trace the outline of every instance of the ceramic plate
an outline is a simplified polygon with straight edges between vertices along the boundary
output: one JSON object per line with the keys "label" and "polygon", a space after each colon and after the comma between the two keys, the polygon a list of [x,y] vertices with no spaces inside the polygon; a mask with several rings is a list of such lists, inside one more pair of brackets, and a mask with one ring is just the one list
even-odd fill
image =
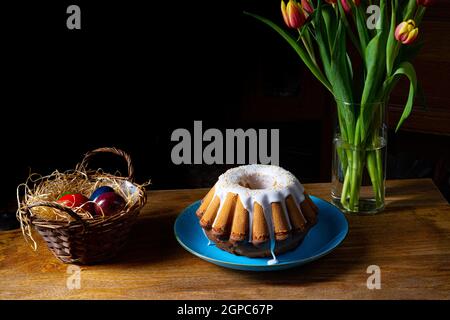
{"label": "ceramic plate", "polygon": [[199,200],[188,207],[177,217],[174,228],[175,235],[179,243],[187,250],[193,254],[209,262],[225,267],[235,269],[253,271],[264,271],[281,270],[299,266],[319,258],[329,253],[333,250],[343,241],[347,234],[348,230],[348,224],[346,219],[342,212],[334,206],[323,200],[311,195],[311,198],[320,210],[317,223],[309,232],[302,243],[294,250],[277,256],[279,264],[269,265],[267,263],[270,258],[250,258],[242,256],[237,256],[222,250],[213,245],[210,245],[199,223],[195,213],[200,204]]}

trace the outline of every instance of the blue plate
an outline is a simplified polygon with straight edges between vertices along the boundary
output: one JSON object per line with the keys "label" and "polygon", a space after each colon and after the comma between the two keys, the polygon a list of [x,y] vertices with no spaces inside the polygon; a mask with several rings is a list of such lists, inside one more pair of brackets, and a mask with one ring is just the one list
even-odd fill
{"label": "blue plate", "polygon": [[175,235],[179,243],[187,250],[193,254],[207,261],[224,267],[241,270],[256,271],[268,271],[281,270],[299,266],[319,258],[327,254],[337,247],[344,239],[348,232],[348,224],[346,219],[342,212],[334,206],[324,200],[311,196],[311,198],[320,210],[317,223],[308,233],[301,244],[294,250],[277,256],[279,264],[269,265],[266,263],[272,258],[251,258],[235,255],[222,250],[213,245],[208,245],[209,242],[204,233],[199,223],[195,213],[200,204],[199,200],[188,207],[177,217],[174,228]]}

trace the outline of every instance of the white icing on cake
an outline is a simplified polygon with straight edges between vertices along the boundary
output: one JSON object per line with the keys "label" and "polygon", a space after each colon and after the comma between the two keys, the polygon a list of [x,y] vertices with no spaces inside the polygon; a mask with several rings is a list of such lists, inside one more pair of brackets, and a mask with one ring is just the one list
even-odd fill
{"label": "white icing on cake", "polygon": [[[226,197],[229,192],[233,193],[238,195],[244,207],[249,213],[249,241],[252,242],[252,214],[255,202],[259,204],[263,209],[266,222],[268,226],[270,238],[270,247],[273,259],[268,261],[269,265],[279,263],[274,253],[275,247],[275,237],[273,225],[271,204],[274,202],[282,203],[283,211],[289,224],[289,229],[292,228],[285,204],[285,200],[290,194],[300,211],[300,203],[304,201],[304,188],[294,175],[278,166],[254,164],[237,167],[229,170],[220,176],[216,184],[214,197],[218,196],[220,200],[220,205],[218,213],[220,213]],[[217,213],[213,228],[219,215]]]}

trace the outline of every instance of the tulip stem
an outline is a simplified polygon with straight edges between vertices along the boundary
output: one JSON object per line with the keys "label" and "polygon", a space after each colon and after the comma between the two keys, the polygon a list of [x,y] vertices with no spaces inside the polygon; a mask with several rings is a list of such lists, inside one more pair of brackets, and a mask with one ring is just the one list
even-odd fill
{"label": "tulip stem", "polygon": [[426,10],[426,7],[424,6],[419,6],[417,10],[415,15],[414,20],[416,24],[418,27],[422,20]]}
{"label": "tulip stem", "polygon": [[314,64],[318,67],[315,55],[313,48],[311,44],[302,34],[300,30],[299,29],[299,33],[300,39],[301,39],[303,44]]}
{"label": "tulip stem", "polygon": [[317,62],[315,58],[314,52],[312,50],[308,45],[304,38],[305,37],[301,37],[301,39],[306,49],[314,64],[317,66]]}
{"label": "tulip stem", "polygon": [[345,174],[344,179],[343,186],[341,194],[341,203],[345,209],[346,207],[347,209],[348,205],[347,196],[349,183],[350,177],[349,179],[350,174],[350,170],[348,166],[346,170],[345,169]]}

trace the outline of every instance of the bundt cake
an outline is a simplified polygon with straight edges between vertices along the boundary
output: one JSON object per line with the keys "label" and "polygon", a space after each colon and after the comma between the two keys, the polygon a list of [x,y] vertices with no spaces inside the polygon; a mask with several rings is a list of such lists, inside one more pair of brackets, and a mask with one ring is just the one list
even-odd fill
{"label": "bundt cake", "polygon": [[296,248],[317,220],[318,208],[304,191],[303,187],[294,175],[278,166],[253,164],[230,169],[220,176],[217,182],[204,198],[196,213],[206,236],[211,241],[218,247],[234,254],[252,257],[273,257],[268,263],[277,263],[276,255]]}

